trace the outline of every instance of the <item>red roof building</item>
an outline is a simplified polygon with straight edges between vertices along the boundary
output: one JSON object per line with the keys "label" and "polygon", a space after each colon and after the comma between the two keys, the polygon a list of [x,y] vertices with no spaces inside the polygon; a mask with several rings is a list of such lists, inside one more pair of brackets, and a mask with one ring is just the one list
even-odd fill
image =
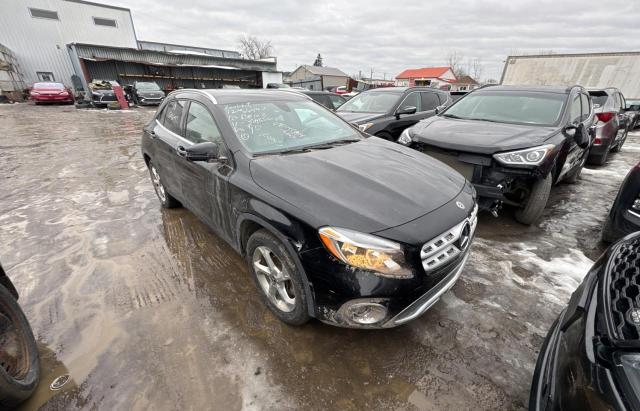
{"label": "red roof building", "polygon": [[403,72],[396,76],[396,86],[426,86],[439,88],[450,84],[456,81],[456,77],[450,67],[428,67],[430,68],[410,69],[404,70]]}

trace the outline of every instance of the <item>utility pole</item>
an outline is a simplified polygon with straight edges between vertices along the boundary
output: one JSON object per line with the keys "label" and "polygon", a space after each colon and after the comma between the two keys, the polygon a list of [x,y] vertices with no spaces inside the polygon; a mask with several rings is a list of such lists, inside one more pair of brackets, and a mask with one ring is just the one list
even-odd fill
{"label": "utility pole", "polygon": [[371,80],[369,81],[373,80],[373,68],[371,68],[371,74],[369,79]]}

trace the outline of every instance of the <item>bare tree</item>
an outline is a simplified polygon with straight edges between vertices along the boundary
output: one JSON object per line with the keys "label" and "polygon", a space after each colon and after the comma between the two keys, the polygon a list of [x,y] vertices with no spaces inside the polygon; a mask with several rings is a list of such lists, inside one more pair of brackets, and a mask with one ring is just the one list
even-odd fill
{"label": "bare tree", "polygon": [[470,76],[477,81],[480,81],[480,77],[481,77],[483,72],[483,68],[481,60],[478,58],[474,58],[473,60],[469,60],[468,62],[468,66],[467,70]]}
{"label": "bare tree", "polygon": [[240,49],[245,58],[253,60],[256,60],[272,56],[273,52],[273,47],[270,40],[262,40],[254,36],[244,35],[238,39]]}
{"label": "bare tree", "polygon": [[456,77],[466,75],[463,65],[464,56],[456,51],[454,51],[448,54],[447,61],[447,65],[451,68],[453,72]]}

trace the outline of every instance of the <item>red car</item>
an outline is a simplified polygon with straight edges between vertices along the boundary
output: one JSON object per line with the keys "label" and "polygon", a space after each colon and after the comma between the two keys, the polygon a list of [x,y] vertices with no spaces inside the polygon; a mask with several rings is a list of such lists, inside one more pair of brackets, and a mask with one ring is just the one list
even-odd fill
{"label": "red car", "polygon": [[60,83],[50,82],[40,82],[34,84],[30,92],[30,97],[36,104],[43,103],[54,103],[56,102],[73,104],[74,98],[71,90]]}

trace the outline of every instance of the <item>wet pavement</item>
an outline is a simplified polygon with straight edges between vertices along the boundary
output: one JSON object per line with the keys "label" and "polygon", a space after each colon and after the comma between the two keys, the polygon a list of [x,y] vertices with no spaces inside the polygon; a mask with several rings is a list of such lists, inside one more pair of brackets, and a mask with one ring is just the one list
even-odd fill
{"label": "wet pavement", "polygon": [[[261,303],[243,259],[185,209],[161,210],[139,151],[140,131],[153,114],[152,108],[122,112],[79,110],[69,106],[0,105],[0,260],[21,293],[21,301],[40,345],[43,373],[38,393],[21,409],[152,409],[156,410],[239,409],[325,409],[462,410],[523,409],[526,404],[536,356],[545,333],[604,246],[599,243],[599,231],[624,175],[640,157],[640,132],[630,136],[621,153],[612,156],[607,167],[585,169],[578,184],[556,186],[544,216],[537,226],[525,227],[513,221],[508,210],[498,219],[482,213],[470,261],[458,284],[424,316],[400,328],[378,331],[362,331],[334,328],[315,321],[297,329],[280,323]],[[72,379],[58,391],[50,390],[51,381],[67,373]]]}

